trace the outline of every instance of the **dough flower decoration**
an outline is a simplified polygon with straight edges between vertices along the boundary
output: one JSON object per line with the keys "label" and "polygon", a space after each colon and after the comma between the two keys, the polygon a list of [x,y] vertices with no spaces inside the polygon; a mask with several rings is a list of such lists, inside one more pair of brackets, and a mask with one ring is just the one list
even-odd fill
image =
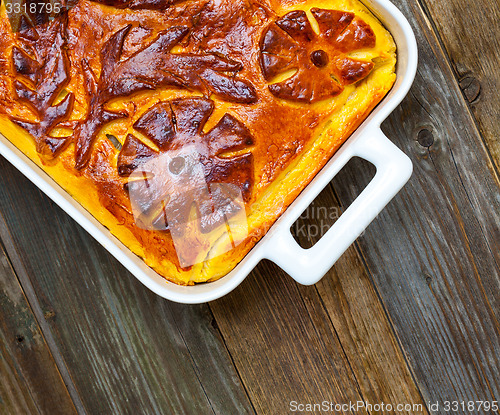
{"label": "dough flower decoration", "polygon": [[[263,34],[260,46],[260,63],[265,79],[270,83],[269,89],[272,94],[279,98],[294,101],[311,103],[337,96],[344,90],[345,86],[364,79],[374,67],[373,62],[349,57],[350,52],[374,48],[376,41],[375,34],[368,24],[351,12],[313,8],[311,13],[317,24],[319,34],[315,32],[305,11],[299,10],[289,12],[272,23]],[[294,73],[284,80],[278,78]]]}
{"label": "dough flower decoration", "polygon": [[[141,225],[149,229],[166,230],[173,216],[179,226],[188,222],[192,206],[196,205],[196,214],[202,232],[207,233],[214,229],[235,214],[244,209],[243,201],[247,202],[251,196],[253,181],[253,156],[249,149],[254,143],[251,133],[242,123],[230,114],[225,114],[209,132],[202,131],[214,110],[214,102],[204,98],[182,98],[169,101],[161,101],[145,112],[134,124],[134,128],[153,144],[147,145],[145,140],[129,133],[118,156],[118,172],[123,177],[133,177],[125,186],[130,195],[134,194],[134,201]],[[165,213],[174,212],[168,219]]]}

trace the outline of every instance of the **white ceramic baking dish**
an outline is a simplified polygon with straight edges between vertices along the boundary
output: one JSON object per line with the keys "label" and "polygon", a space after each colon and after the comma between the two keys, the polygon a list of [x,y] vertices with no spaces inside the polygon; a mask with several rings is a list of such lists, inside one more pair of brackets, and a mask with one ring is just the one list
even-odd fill
{"label": "white ceramic baking dish", "polygon": [[[308,285],[318,282],[345,251],[411,177],[412,167],[411,161],[381,132],[380,125],[402,100],[407,93],[414,79],[417,63],[417,44],[410,25],[398,9],[387,0],[365,0],[365,5],[370,8],[392,34],[396,42],[398,51],[397,80],[390,92],[272,227],[266,235],[246,256],[233,271],[218,281],[186,287],[169,283],[129,250],[43,171],[0,134],[0,153],[86,230],[137,278],[152,291],[165,298],[182,303],[198,303],[207,302],[221,297],[236,288],[261,260],[267,258],[278,265],[299,283]],[[292,237],[290,229],[296,220],[342,168],[352,157],[361,157],[376,166],[376,175],[359,196],[326,233],[311,249],[302,249]]]}

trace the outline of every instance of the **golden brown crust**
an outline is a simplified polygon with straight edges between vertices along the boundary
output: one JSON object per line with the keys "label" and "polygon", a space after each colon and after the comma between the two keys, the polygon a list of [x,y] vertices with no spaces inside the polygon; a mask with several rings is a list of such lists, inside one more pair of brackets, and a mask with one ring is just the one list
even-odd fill
{"label": "golden brown crust", "polygon": [[[278,1],[260,2],[244,0],[203,1],[127,1],[99,3],[81,0],[70,11],[51,22],[12,33],[4,12],[0,24],[0,131],[43,168],[99,220],[152,267],[174,283],[187,284],[216,279],[230,271],[252,247],[391,87],[394,80],[395,48],[391,37],[373,16],[356,1]],[[238,204],[229,204],[216,215],[198,213],[200,230],[213,239],[209,259],[193,257],[192,265],[181,267],[167,223],[160,210],[172,204],[159,187],[153,197],[140,199],[145,214],[140,225],[130,203],[131,173],[158,157],[194,144],[208,185],[227,184],[240,190],[248,219],[243,238],[229,252],[220,232],[242,211]],[[179,204],[187,195],[178,194],[175,199]]]}

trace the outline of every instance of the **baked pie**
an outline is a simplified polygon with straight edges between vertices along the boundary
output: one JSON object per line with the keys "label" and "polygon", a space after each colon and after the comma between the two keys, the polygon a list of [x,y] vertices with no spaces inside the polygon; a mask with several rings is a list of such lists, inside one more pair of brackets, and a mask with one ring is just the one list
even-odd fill
{"label": "baked pie", "polygon": [[6,2],[1,5],[0,36],[0,132],[42,169],[149,266],[172,283],[187,285],[215,280],[231,272],[391,88],[395,80],[396,47],[390,34],[358,0],[80,0],[61,6],[60,13],[13,14]]}

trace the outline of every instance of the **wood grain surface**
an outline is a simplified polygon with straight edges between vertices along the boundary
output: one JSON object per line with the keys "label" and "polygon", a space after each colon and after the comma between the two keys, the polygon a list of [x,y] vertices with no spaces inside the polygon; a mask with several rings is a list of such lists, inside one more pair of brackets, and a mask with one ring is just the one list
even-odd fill
{"label": "wood grain surface", "polygon": [[[149,292],[88,235],[9,164],[0,157],[0,414],[290,414],[290,403],[353,402],[408,404],[413,408],[383,412],[398,414],[492,414],[492,410],[444,411],[444,400],[500,400],[500,186],[498,175],[500,152],[498,21],[500,5],[497,1],[479,0],[466,6],[457,0],[393,0],[409,20],[417,36],[420,58],[418,73],[410,94],[382,126],[387,135],[412,158],[415,173],[408,184],[319,283],[311,287],[299,286],[271,262],[262,262],[232,294],[206,305],[188,306],[171,303]],[[292,229],[302,246],[311,246],[325,230],[370,181],[374,168],[354,159],[324,191]],[[338,413],[383,413],[374,410],[344,411]],[[427,404],[440,402],[438,411]]]}
{"label": "wood grain surface", "polygon": [[[396,2],[410,20],[416,32],[420,55],[419,70],[410,94],[384,125],[384,131],[413,159],[415,172],[409,183],[359,240],[360,249],[408,356],[419,386],[426,401],[497,399],[500,392],[500,337],[498,320],[500,283],[499,257],[500,239],[499,221],[500,203],[499,183],[488,154],[449,64],[429,21],[417,3]],[[352,190],[365,180],[363,170],[354,168],[338,176],[334,182],[341,201],[348,204],[354,197]]]}
{"label": "wood grain surface", "polygon": [[19,283],[18,279],[2,246],[0,244],[0,308],[1,312],[0,331],[0,413],[7,415],[14,415],[32,413],[62,414],[68,415],[77,413],[44,337]]}
{"label": "wood grain surface", "polygon": [[424,9],[436,28],[436,32],[450,59],[451,64],[464,96],[467,101],[494,162],[497,168],[497,174],[500,169],[500,133],[499,129],[500,107],[500,77],[499,73],[500,63],[500,8],[498,0],[482,0],[468,1],[464,9],[464,1],[454,0],[424,0]]}

